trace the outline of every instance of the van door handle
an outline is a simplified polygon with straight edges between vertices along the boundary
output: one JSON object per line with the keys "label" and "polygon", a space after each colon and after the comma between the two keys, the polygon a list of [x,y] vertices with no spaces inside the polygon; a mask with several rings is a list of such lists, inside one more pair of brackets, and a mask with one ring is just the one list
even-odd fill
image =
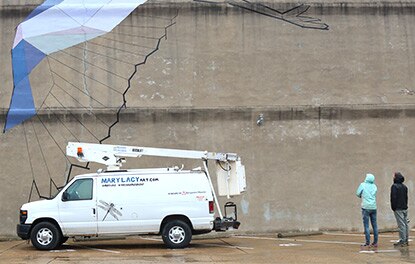
{"label": "van door handle", "polygon": [[94,216],[96,213],[96,209],[94,208],[92,208],[93,214]]}

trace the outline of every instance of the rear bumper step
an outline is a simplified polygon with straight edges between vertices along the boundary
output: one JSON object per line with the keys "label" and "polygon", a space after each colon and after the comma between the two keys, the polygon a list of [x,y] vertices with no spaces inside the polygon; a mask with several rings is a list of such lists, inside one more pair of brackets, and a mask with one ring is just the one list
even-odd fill
{"label": "rear bumper step", "polygon": [[235,220],[231,218],[226,218],[220,219],[218,216],[214,221],[214,230],[219,232],[222,231],[226,231],[232,229],[238,229],[240,225],[240,222]]}

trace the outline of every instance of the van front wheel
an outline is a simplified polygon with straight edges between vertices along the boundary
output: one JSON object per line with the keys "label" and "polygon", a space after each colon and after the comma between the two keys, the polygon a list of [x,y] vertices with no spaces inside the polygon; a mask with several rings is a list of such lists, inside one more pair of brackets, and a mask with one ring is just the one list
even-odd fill
{"label": "van front wheel", "polygon": [[53,224],[49,222],[41,222],[37,224],[36,224],[32,230],[31,233],[31,239],[32,245],[36,248],[40,250],[50,250],[55,248],[59,246],[59,242],[61,241],[61,234],[58,228]]}
{"label": "van front wheel", "polygon": [[178,220],[174,220],[169,222],[164,226],[162,233],[162,238],[165,244],[168,248],[184,248],[188,246],[191,240],[192,234],[191,230],[188,224],[182,221]]}

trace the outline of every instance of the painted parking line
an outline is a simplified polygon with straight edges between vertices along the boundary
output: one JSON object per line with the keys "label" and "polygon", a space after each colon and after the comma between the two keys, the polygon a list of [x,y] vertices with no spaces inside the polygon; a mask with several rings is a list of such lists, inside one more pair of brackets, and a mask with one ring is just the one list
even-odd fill
{"label": "painted parking line", "polygon": [[369,250],[362,250],[358,252],[361,254],[368,254],[383,253],[389,253],[400,252],[397,250],[377,250],[373,251]]}
{"label": "painted parking line", "polygon": [[120,254],[122,252],[112,250],[108,250],[104,249],[94,248],[86,246],[80,245],[72,245],[75,246],[91,250],[103,252],[116,254]]}
{"label": "painted parking line", "polygon": [[361,254],[373,254],[376,252],[374,251],[366,250],[362,250],[358,252]]}
{"label": "painted parking line", "polygon": [[57,253],[72,252],[76,252],[76,250],[74,249],[64,249],[62,250],[50,250],[49,252],[53,253]]}
{"label": "painted parking line", "polygon": [[[342,233],[325,232],[323,232],[324,235],[341,236],[351,236],[364,237],[364,234],[358,234]],[[395,238],[398,236],[394,235],[387,235],[379,234],[379,237],[391,238]],[[415,238],[413,236],[409,236],[410,240],[411,239]]]}
{"label": "painted parking line", "polygon": [[[399,242],[401,240],[397,239],[399,240],[390,240],[390,242],[395,243]],[[412,239],[408,239],[408,242],[412,242],[413,240]]]}
{"label": "painted parking line", "polygon": [[386,253],[395,252],[399,252],[399,250],[397,250],[393,249],[395,250],[378,250],[375,252],[380,253]]}
{"label": "painted parking line", "polygon": [[355,245],[361,245],[361,243],[355,242],[336,241],[316,240],[299,239],[281,238],[273,238],[261,237],[241,236],[236,236],[239,238],[254,239],[265,240],[284,241],[292,241],[299,242],[314,243],[333,244]]}
{"label": "painted parking line", "polygon": [[302,246],[302,244],[297,244],[289,243],[287,244],[279,244],[280,247],[289,247]]}
{"label": "painted parking line", "polygon": [[25,241],[21,242],[19,240],[19,242],[6,249],[1,251],[0,254],[0,255],[6,252],[19,246],[28,242]]}
{"label": "painted parking line", "polygon": [[233,236],[236,238],[240,238],[251,239],[266,240],[277,240],[277,238],[263,237],[257,237],[247,236],[243,236],[237,235],[239,236]]}
{"label": "painted parking line", "polygon": [[162,239],[153,238],[143,237],[139,236],[138,238],[145,240],[153,241],[162,242]]}
{"label": "painted parking line", "polygon": [[336,241],[320,240],[316,240],[298,239],[292,239],[284,238],[280,238],[277,240],[286,241],[294,241],[299,242],[314,243],[331,244],[336,244],[353,245],[361,245],[361,243],[355,242]]}
{"label": "painted parking line", "polygon": [[[246,249],[253,250],[254,248],[247,247],[235,246],[224,245],[216,244],[202,244],[205,246],[220,247],[229,248],[242,249]],[[152,241],[162,242],[162,239],[150,238],[143,237],[139,236],[140,239]]]}
{"label": "painted parking line", "polygon": [[[234,246],[228,245],[214,244],[203,244],[203,246],[220,247],[225,248],[242,249],[252,250],[255,249],[250,247]],[[162,239],[151,238],[139,237],[140,239],[154,241],[162,242]]]}
{"label": "painted parking line", "polygon": [[226,248],[241,249],[245,249],[252,250],[255,249],[251,247],[235,246],[228,245],[214,244],[203,244],[203,246],[219,247]]}

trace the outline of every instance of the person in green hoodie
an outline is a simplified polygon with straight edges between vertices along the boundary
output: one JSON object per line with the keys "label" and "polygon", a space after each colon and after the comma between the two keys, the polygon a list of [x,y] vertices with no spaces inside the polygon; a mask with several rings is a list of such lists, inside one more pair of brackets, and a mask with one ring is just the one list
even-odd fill
{"label": "person in green hoodie", "polygon": [[[377,248],[378,244],[377,214],[376,196],[377,192],[377,187],[374,182],[376,177],[372,174],[368,173],[366,176],[365,181],[360,184],[356,192],[356,194],[362,201],[361,205],[365,237],[365,244],[362,245],[362,248],[366,248],[370,247]],[[373,244],[370,244],[370,238],[369,220],[371,221],[374,237]]]}

